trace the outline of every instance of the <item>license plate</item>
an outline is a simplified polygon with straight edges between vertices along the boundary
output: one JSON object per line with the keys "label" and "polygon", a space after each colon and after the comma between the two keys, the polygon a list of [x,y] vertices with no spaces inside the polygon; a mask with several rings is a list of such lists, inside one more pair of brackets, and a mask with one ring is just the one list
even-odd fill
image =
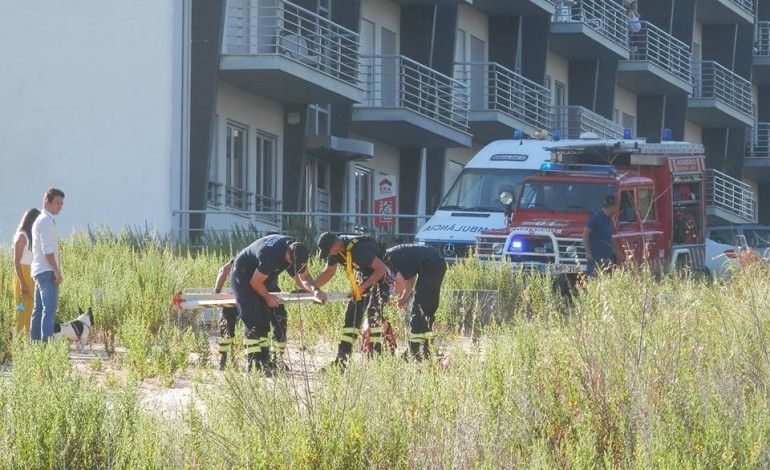
{"label": "license plate", "polygon": [[559,264],[561,265],[553,264],[539,264],[538,267],[539,271],[543,273],[560,274],[568,273],[572,273],[576,272],[576,266],[567,264]]}

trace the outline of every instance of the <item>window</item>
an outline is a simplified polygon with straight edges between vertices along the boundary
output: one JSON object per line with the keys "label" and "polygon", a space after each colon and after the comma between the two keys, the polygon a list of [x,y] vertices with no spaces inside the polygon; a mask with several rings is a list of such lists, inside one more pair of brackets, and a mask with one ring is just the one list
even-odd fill
{"label": "window", "polygon": [[633,137],[634,136],[636,135],[635,124],[635,120],[634,116],[624,113],[622,113],[622,121],[621,123],[624,129],[631,129]]}
{"label": "window", "polygon": [[622,191],[620,201],[620,208],[619,212],[618,219],[621,224],[630,223],[636,221],[636,211],[634,201],[634,193],[632,189],[628,191]]}
{"label": "window", "polygon": [[[355,212],[360,214],[363,213],[370,213],[373,211],[372,198],[373,194],[372,187],[372,170],[365,167],[356,166],[355,171]],[[362,216],[356,217],[356,226],[367,227],[371,226],[370,217]]]}
{"label": "window", "polygon": [[643,222],[651,222],[656,220],[656,217],[654,203],[654,196],[652,188],[638,189],[638,207],[639,215]]}
{"label": "window", "polygon": [[308,106],[308,123],[306,131],[308,135],[312,136],[319,135],[330,135],[330,121],[329,117],[330,113],[330,105],[326,104],[313,104]]}
{"label": "window", "polygon": [[256,179],[256,211],[270,211],[277,210],[278,202],[276,199],[277,190],[276,186],[277,176],[276,150],[277,146],[277,141],[276,137],[262,132],[257,132]]}
{"label": "window", "polygon": [[218,123],[219,117],[215,115],[211,125],[210,140],[209,165],[209,172],[207,198],[208,205],[214,207],[220,207],[223,201],[222,198],[223,183],[219,180],[219,163],[218,159],[219,155],[218,148]]}
{"label": "window", "polygon": [[248,177],[248,151],[247,138],[248,132],[246,127],[232,122],[228,122],[226,134],[226,164],[225,187],[225,204],[229,207],[247,211],[251,209],[251,197],[253,194],[249,192]]}

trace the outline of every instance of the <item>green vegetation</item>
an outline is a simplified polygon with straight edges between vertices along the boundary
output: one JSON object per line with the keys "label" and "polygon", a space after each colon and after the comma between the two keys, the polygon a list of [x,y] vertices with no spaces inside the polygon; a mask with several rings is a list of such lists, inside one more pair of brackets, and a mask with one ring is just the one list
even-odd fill
{"label": "green vegetation", "polygon": [[[508,267],[483,267],[473,258],[448,270],[439,317],[439,348],[447,354],[442,362],[414,364],[395,356],[352,362],[347,372],[265,379],[233,368],[223,373],[211,371],[208,338],[212,331],[189,314],[172,311],[171,296],[184,287],[212,286],[217,269],[236,249],[229,241],[207,251],[195,251],[127,233],[117,236],[99,232],[74,237],[61,247],[65,279],[61,295],[62,320],[74,319],[77,308],[93,305],[97,323],[95,341],[103,342],[110,357],[77,368],[68,357],[67,344],[37,346],[12,336],[11,254],[0,254],[0,361],[5,362],[0,383],[0,468],[714,468],[767,468],[770,464],[770,308],[770,268],[759,264],[735,275],[730,284],[711,284],[684,276],[654,280],[644,273],[621,272],[592,282],[568,303],[554,292],[547,277],[526,277]],[[290,349],[303,352],[313,366],[323,366],[336,341],[344,304],[290,306]],[[172,416],[162,414],[144,398],[143,385],[150,381],[174,385],[184,377],[196,376],[192,402]],[[403,343],[403,314],[391,308],[391,319]],[[338,276],[328,291],[346,291],[345,276]],[[117,364],[120,375],[105,371],[109,364]]]}

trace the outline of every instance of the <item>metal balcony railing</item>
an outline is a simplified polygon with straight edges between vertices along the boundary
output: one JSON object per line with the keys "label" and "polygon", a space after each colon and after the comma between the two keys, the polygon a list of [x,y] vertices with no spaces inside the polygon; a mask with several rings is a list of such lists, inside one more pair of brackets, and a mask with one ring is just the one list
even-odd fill
{"label": "metal balcony railing", "polygon": [[555,2],[555,13],[553,17],[553,23],[582,23],[590,27],[606,38],[623,47],[628,47],[628,20],[623,9],[618,3],[605,0],[560,0]]}
{"label": "metal balcony railing", "polygon": [[243,211],[251,211],[253,207],[253,201],[254,193],[238,188],[230,186],[225,186],[225,206]]}
{"label": "metal balcony railing", "polygon": [[455,64],[455,78],[466,85],[469,91],[471,110],[489,110],[498,111],[519,120],[536,129],[550,129],[552,120],[550,109],[550,94],[548,89],[499,64],[492,62],[465,62]]}
{"label": "metal balcony railing", "polygon": [[752,92],[750,82],[714,61],[694,61],[693,66],[693,77],[694,89],[693,98],[710,98],[718,100],[738,111],[748,115],[753,115]]}
{"label": "metal balcony railing", "polygon": [[756,201],[754,193],[749,185],[735,178],[713,169],[706,169],[706,202],[707,208],[713,208],[722,210],[728,213],[739,217],[747,222],[756,222],[757,218],[756,209]]}
{"label": "metal balcony railing", "polygon": [[752,129],[748,136],[746,148],[746,158],[770,158],[770,122],[758,122]]}
{"label": "metal balcony railing", "polygon": [[279,55],[290,59],[334,78],[359,86],[358,72],[359,68],[359,35],[315,13],[283,0],[228,0],[225,35],[223,43],[223,55],[250,55],[254,56]]}
{"label": "metal balcony railing", "polygon": [[557,106],[553,107],[553,128],[557,130],[561,133],[561,138],[578,139],[583,132],[595,132],[600,138],[607,139],[623,139],[623,130],[622,126],[591,111],[581,106]]}
{"label": "metal balcony railing", "polygon": [[729,2],[734,4],[746,12],[754,16],[754,0],[728,0]]}
{"label": "metal balcony railing", "polygon": [[207,197],[207,201],[208,205],[212,206],[217,207],[221,206],[223,201],[223,190],[224,186],[222,183],[210,181],[208,183]]}
{"label": "metal balcony railing", "polygon": [[686,81],[692,84],[692,65],[690,53],[690,47],[654,25],[646,21],[641,21],[642,26],[640,31],[631,35],[630,43],[631,49],[631,60],[648,61]]}
{"label": "metal balcony railing", "polygon": [[754,56],[764,56],[762,57],[770,56],[770,21],[757,21],[755,27],[755,39]]}
{"label": "metal balcony railing", "polygon": [[375,56],[361,56],[363,74],[361,74],[366,91],[366,97],[362,106],[384,108],[404,108],[409,109],[423,116],[463,132],[468,132],[468,120],[469,104],[467,87],[463,83],[401,55],[379,55]]}

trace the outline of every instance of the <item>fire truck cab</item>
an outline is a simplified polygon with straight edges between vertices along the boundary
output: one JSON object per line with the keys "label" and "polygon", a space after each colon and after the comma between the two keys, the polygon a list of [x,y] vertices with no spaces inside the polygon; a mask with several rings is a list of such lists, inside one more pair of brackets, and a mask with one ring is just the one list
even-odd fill
{"label": "fire truck cab", "polygon": [[[476,253],[483,259],[511,262],[529,271],[547,272],[556,275],[574,275],[587,269],[582,236],[589,217],[601,208],[601,203],[606,195],[615,195],[620,208],[613,218],[614,242],[621,256],[618,262],[649,262],[655,272],[666,272],[685,267],[700,271],[704,266],[706,208],[704,200],[705,167],[703,145],[683,142],[647,143],[643,141],[596,141],[580,145],[553,146],[551,161],[541,164],[540,173],[524,180],[507,226],[502,229],[485,231],[477,237]],[[510,195],[504,194],[501,199],[511,200]]]}

